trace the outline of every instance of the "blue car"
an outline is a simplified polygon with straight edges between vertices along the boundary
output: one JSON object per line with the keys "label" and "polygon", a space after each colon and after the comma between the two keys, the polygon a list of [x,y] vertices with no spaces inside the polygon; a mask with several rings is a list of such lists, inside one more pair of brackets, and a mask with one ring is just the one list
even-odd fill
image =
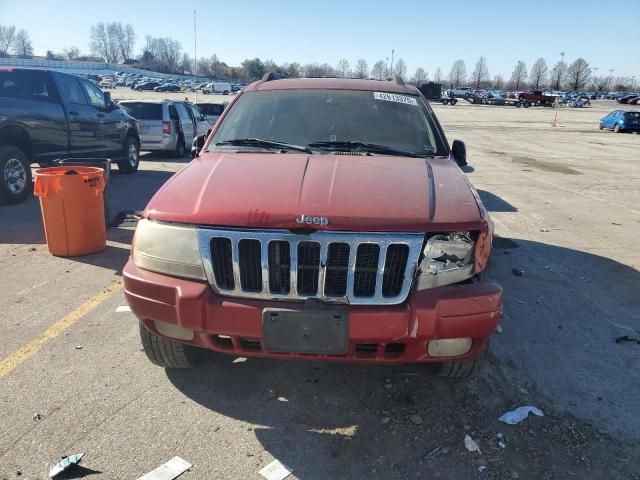
{"label": "blue car", "polygon": [[617,133],[632,131],[640,131],[640,111],[633,111],[615,110],[600,120],[599,129],[610,129]]}

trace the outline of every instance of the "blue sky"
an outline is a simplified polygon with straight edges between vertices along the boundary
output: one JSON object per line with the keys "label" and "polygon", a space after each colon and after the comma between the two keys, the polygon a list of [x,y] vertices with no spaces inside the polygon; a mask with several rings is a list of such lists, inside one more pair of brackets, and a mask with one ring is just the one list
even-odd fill
{"label": "blue sky", "polygon": [[534,2],[502,1],[478,2],[474,1],[434,2],[411,0],[384,3],[368,0],[261,0],[222,1],[218,0],[139,0],[99,2],[72,0],[0,0],[0,24],[11,24],[29,31],[37,54],[43,54],[48,49],[59,51],[73,44],[88,54],[89,26],[99,21],[119,21],[132,24],[137,31],[139,48],[146,34],[154,36],[170,36],[180,41],[187,52],[193,56],[193,8],[197,9],[198,25],[198,56],[216,54],[230,65],[237,65],[247,57],[271,58],[278,63],[297,61],[301,63],[326,62],[334,66],[343,57],[354,64],[358,58],[365,58],[371,67],[377,60],[384,60],[395,49],[395,58],[404,58],[411,75],[419,65],[432,76],[438,66],[446,74],[456,58],[465,60],[469,74],[480,54],[487,58],[490,75],[501,74],[508,77],[517,61],[524,60],[529,68],[538,57],[544,57],[550,66],[559,60],[561,51],[566,52],[565,61],[570,62],[581,55],[601,73],[614,69],[614,75],[636,76],[640,80],[640,45],[639,0],[617,0],[614,8],[601,1],[575,0],[538,1]]}

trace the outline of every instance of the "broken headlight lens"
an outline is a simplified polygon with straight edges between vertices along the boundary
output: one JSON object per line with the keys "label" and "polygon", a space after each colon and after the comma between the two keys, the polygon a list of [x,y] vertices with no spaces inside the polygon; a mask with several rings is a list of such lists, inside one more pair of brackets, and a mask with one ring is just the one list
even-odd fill
{"label": "broken headlight lens", "polygon": [[197,230],[196,226],[168,224],[144,219],[138,221],[133,244],[132,257],[135,265],[142,269],[174,276],[206,280],[198,243]]}
{"label": "broken headlight lens", "polygon": [[423,252],[424,258],[420,266],[416,282],[416,290],[424,290],[460,282],[472,277],[474,272],[473,258],[474,244],[469,232],[455,232],[445,235],[435,235],[428,240]]}

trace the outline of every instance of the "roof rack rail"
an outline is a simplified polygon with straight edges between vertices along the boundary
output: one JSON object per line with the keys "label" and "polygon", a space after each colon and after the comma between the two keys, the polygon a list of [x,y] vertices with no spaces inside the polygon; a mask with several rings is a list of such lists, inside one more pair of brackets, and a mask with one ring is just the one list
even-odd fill
{"label": "roof rack rail", "polygon": [[395,81],[397,85],[404,86],[405,84],[401,76],[397,74],[396,74],[388,76],[385,80],[388,81]]}

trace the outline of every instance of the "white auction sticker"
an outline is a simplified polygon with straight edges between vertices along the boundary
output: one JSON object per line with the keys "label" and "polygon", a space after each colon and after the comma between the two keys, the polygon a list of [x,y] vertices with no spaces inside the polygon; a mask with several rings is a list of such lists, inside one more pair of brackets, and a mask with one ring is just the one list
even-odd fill
{"label": "white auction sticker", "polygon": [[400,103],[417,106],[418,104],[416,98],[409,96],[395,94],[391,93],[383,92],[373,92],[375,98],[373,99],[393,102]]}

